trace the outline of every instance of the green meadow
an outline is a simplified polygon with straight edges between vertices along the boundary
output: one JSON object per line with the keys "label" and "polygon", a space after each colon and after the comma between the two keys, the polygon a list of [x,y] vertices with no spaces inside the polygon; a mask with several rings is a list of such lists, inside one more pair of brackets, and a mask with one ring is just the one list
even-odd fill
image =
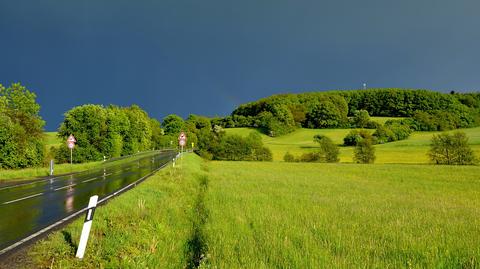
{"label": "green meadow", "polygon": [[[321,134],[325,135],[332,139],[334,143],[340,146],[340,162],[348,163],[353,161],[353,147],[348,147],[342,146],[344,138],[352,129],[307,129],[303,128],[297,130],[292,133],[278,137],[271,137],[261,134],[264,144],[272,150],[274,161],[283,161],[283,157],[287,151],[297,156],[304,153],[317,150],[318,146],[313,140],[314,135]],[[379,145],[375,145],[376,151],[376,163],[402,163],[406,164],[421,163],[430,163],[427,154],[432,136],[441,132],[414,132],[408,139]],[[475,128],[459,129],[467,134],[470,143],[477,156],[480,156],[480,127]],[[245,136],[252,132],[259,132],[258,130],[250,128],[231,128],[225,129],[228,134],[236,134]]]}
{"label": "green meadow", "polygon": [[97,209],[85,258],[81,261],[73,257],[79,239],[83,219],[78,220],[34,245],[28,252],[30,264],[35,267],[70,268],[109,268],[113,267],[134,268],[202,268],[478,268],[480,264],[480,166],[443,166],[400,164],[377,164],[373,165],[265,162],[206,162],[190,153],[174,168],[170,167],[161,171],[136,188]]}

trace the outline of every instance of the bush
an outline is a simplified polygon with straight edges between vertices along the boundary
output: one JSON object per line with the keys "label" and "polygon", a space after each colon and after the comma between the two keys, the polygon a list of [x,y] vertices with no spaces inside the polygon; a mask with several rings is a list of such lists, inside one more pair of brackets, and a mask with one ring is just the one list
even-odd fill
{"label": "bush", "polygon": [[283,158],[285,162],[295,162],[295,158],[294,155],[290,154],[292,153],[286,152]]}
{"label": "bush", "polygon": [[324,158],[322,158],[322,155],[318,152],[312,152],[308,153],[305,153],[301,155],[297,161],[302,162],[323,162]]}
{"label": "bush", "polygon": [[364,139],[360,141],[359,141],[354,150],[354,161],[358,163],[373,163],[376,157],[375,156],[375,149],[373,145],[372,139]]}
{"label": "bush", "polygon": [[331,139],[323,135],[318,135],[314,136],[314,141],[320,144],[320,149],[319,154],[321,155],[321,159],[325,161],[331,163],[340,161],[338,157],[339,153],[339,148],[335,145]]}
{"label": "bush", "polygon": [[366,130],[351,130],[344,139],[344,145],[347,146],[354,146],[358,144],[361,141],[365,139],[369,139],[372,140],[372,135]]}
{"label": "bush", "polygon": [[199,142],[199,148],[197,153],[202,153],[204,157],[209,155],[201,151],[208,151],[214,160],[250,161],[269,161],[273,160],[271,151],[267,148],[263,146],[260,135],[253,131],[249,136],[245,137],[237,135],[222,135],[217,137],[213,134],[206,134],[204,133],[200,141],[204,141],[205,137],[211,137],[206,144]]}
{"label": "bush", "polygon": [[353,126],[356,128],[363,128],[367,127],[367,126],[370,121],[370,117],[368,111],[364,110],[358,110],[354,112],[354,115],[352,119]]}
{"label": "bush", "polygon": [[437,164],[458,165],[470,165],[475,163],[476,161],[473,151],[468,143],[468,138],[464,132],[455,132],[454,134],[450,135],[447,133],[437,135],[433,135],[431,143],[432,142],[430,150],[428,154],[430,158],[433,162]]}
{"label": "bush", "polygon": [[388,120],[384,126],[379,126],[373,134],[376,143],[382,144],[384,143],[407,139],[413,131],[409,121],[400,120]]}

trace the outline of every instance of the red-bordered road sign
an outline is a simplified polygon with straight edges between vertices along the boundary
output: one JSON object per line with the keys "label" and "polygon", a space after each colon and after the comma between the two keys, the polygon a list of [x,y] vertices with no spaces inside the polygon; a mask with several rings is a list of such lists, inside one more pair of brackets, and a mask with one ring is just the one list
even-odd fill
{"label": "red-bordered road sign", "polygon": [[77,143],[75,142],[77,142],[74,136],[72,134],[67,138],[67,142]]}
{"label": "red-bordered road sign", "polygon": [[187,138],[185,133],[183,132],[181,132],[178,138],[179,141],[182,140],[186,141]]}
{"label": "red-bordered road sign", "polygon": [[73,149],[75,145],[76,144],[72,142],[68,142],[67,145],[69,149]]}

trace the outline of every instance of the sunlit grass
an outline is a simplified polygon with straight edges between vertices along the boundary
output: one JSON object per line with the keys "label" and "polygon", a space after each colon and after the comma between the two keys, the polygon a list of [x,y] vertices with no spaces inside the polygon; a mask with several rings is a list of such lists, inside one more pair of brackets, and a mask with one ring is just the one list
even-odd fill
{"label": "sunlit grass", "polygon": [[[353,162],[353,147],[346,147],[342,146],[344,138],[352,129],[307,129],[303,128],[286,135],[274,138],[261,134],[264,144],[272,150],[273,157],[274,161],[282,161],[286,151],[298,156],[304,153],[314,151],[318,149],[318,145],[313,141],[313,137],[318,134],[322,134],[331,138],[333,142],[340,146],[340,162]],[[441,132],[415,132],[406,140],[393,142],[375,146],[376,150],[376,163],[430,163],[427,155],[432,136]],[[470,143],[476,155],[480,157],[480,127],[475,128],[463,129],[459,130],[466,133],[469,138]],[[230,134],[248,135],[251,131],[260,132],[252,128],[230,128],[225,130]]]}
{"label": "sunlit grass", "polygon": [[480,265],[480,192],[479,167],[463,167],[420,165],[377,165],[273,163],[213,162],[210,168],[210,186],[207,204],[211,214],[206,226],[209,249],[207,264],[214,268],[461,268],[473,268]]}

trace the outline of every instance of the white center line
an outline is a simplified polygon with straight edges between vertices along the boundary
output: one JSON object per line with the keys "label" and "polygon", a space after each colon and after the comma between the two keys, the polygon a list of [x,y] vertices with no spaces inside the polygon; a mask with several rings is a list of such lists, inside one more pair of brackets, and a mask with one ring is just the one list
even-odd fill
{"label": "white center line", "polygon": [[92,181],[98,178],[99,177],[95,177],[87,180],[85,180],[81,182],[83,183],[87,182]]}
{"label": "white center line", "polygon": [[77,184],[73,184],[66,186],[54,189],[54,191],[56,191],[67,188],[75,186]]}
{"label": "white center line", "polygon": [[25,197],[21,198],[6,202],[3,203],[4,205],[16,202],[27,199],[42,195],[44,193],[39,193],[37,194],[32,195]]}

